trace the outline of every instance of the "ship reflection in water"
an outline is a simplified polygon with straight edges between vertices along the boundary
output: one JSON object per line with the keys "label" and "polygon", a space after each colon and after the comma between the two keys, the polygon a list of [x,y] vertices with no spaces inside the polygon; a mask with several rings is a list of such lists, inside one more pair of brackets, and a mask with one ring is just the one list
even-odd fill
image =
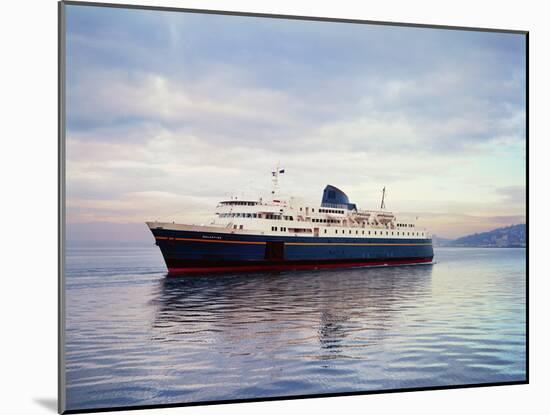
{"label": "ship reflection in water", "polygon": [[69,261],[67,335],[68,403],[70,409],[113,406],[250,398],[523,380],[525,376],[525,253],[523,249],[497,250],[449,249],[438,252],[438,264],[388,268],[199,276],[184,278],[167,278],[155,271],[154,256],[149,262],[142,252],[137,263],[127,251],[116,260],[112,272],[85,266],[93,261],[81,252]]}
{"label": "ship reflection in water", "polygon": [[[388,268],[290,273],[275,273],[185,278],[166,278],[159,282],[158,308],[152,332],[158,341],[183,342],[193,334],[193,342],[221,346],[218,351],[221,357],[225,353],[249,356],[260,350],[270,350],[272,358],[286,360],[290,357],[288,349],[294,350],[292,357],[319,360],[328,360],[338,358],[354,358],[354,348],[380,342],[391,327],[399,312],[430,293],[432,265],[425,265],[403,268]],[[276,367],[275,361],[270,361],[261,370],[268,370],[270,366]]]}

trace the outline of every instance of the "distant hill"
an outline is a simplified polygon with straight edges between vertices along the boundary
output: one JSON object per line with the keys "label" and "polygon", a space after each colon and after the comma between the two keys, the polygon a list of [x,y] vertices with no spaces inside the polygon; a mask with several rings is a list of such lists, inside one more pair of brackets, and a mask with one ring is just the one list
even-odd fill
{"label": "distant hill", "polygon": [[520,224],[501,228],[498,228],[491,231],[465,236],[451,241],[446,241],[442,246],[465,247],[500,247],[504,248],[515,247],[526,247],[526,224]]}

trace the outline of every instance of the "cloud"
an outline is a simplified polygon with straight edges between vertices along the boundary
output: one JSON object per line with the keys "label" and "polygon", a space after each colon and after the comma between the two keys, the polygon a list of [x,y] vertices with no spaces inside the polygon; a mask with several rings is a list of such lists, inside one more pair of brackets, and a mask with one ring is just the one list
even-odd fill
{"label": "cloud", "polygon": [[280,160],[288,170],[282,188],[316,203],[326,182],[343,187],[361,207],[374,208],[378,204],[380,187],[388,186],[391,209],[429,213],[433,225],[452,232],[462,224],[473,227],[498,223],[497,217],[519,217],[526,211],[520,188],[525,183],[525,47],[522,36],[516,35],[365,25],[351,25],[192,14],[167,13],[69,6],[67,68],[67,177],[68,219],[73,222],[107,221],[136,223],[176,211],[185,211],[187,220],[199,220],[200,212],[210,212],[217,201],[231,194],[266,192],[269,188],[271,167]]}
{"label": "cloud", "polygon": [[515,206],[524,206],[526,202],[526,187],[523,185],[519,185],[517,186],[508,186],[502,187],[497,189],[497,193],[502,196],[502,202],[508,205]]}

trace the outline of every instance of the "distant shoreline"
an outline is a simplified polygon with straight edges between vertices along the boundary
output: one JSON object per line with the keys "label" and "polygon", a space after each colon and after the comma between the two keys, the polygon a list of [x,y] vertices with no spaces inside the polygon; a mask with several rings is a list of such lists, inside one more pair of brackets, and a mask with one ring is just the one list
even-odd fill
{"label": "distant shoreline", "polygon": [[524,249],[528,246],[524,245],[500,246],[480,245],[481,246],[465,245],[434,245],[435,248],[474,248],[495,249],[506,249],[515,248],[513,249],[522,248]]}

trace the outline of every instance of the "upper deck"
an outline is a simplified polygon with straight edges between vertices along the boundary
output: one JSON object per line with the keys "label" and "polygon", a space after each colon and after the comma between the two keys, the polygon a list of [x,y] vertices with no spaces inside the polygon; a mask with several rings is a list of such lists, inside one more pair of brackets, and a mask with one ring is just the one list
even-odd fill
{"label": "upper deck", "polygon": [[385,210],[358,210],[355,206],[338,204],[332,205],[328,204],[316,205],[306,203],[292,198],[284,199],[274,197],[267,200],[262,199],[254,200],[240,200],[236,198],[222,201],[217,205],[214,217],[208,225],[170,224],[163,223],[163,227],[169,226],[175,229],[182,226],[186,229],[200,230],[212,232],[216,231],[227,233],[269,235],[303,236],[320,237],[371,238],[422,239],[431,237],[427,230],[419,228],[414,221],[399,219],[393,212]]}
{"label": "upper deck", "polygon": [[[268,198],[253,198],[241,199],[234,197],[219,202],[213,218],[208,225],[200,225],[203,230],[208,227],[224,233],[251,234],[281,236],[294,236],[364,238],[426,239],[431,237],[428,231],[417,226],[416,220],[406,220],[385,209],[384,199],[385,191],[384,187],[380,210],[359,210],[355,203],[351,203],[347,195],[337,187],[330,185],[325,187],[320,205],[308,203],[296,198],[285,198],[280,196],[278,190],[279,173],[284,173],[284,169],[278,167],[273,173],[273,190]],[[181,224],[163,224],[163,225],[191,227],[195,228],[199,225]]]}

